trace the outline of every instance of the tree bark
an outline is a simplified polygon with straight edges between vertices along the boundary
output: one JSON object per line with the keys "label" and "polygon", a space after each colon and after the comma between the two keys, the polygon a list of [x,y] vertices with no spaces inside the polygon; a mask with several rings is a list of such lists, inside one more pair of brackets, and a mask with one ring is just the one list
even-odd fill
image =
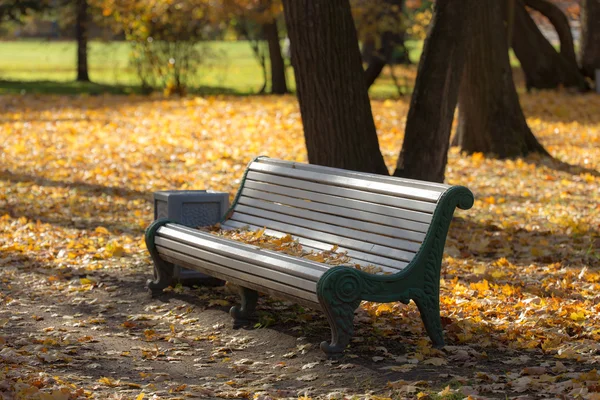
{"label": "tree bark", "polygon": [[600,0],[582,0],[581,29],[582,27],[581,35],[580,58],[581,69],[583,74],[591,79],[595,79],[595,70],[600,68]]}
{"label": "tree bark", "polygon": [[575,64],[559,54],[543,35],[527,11],[522,0],[516,0],[514,12],[514,32],[512,36],[512,47],[518,59],[525,74],[526,86],[528,90],[532,88],[541,89],[554,89],[560,87],[571,87],[584,92],[589,89],[587,83]]}
{"label": "tree bark", "polygon": [[90,82],[88,71],[88,34],[87,30],[88,26],[88,4],[87,0],[76,0],[76,28],[77,50],[77,76],[76,80],[79,82]]}
{"label": "tree bark", "polygon": [[282,55],[278,30],[276,20],[263,24],[263,32],[268,44],[271,70],[271,92],[274,94],[284,94],[288,92],[287,87],[285,69],[285,63]]}
{"label": "tree bark", "polygon": [[434,14],[419,63],[416,83],[412,96],[407,120],[404,140],[394,175],[398,176],[437,182],[443,182],[453,118],[457,102],[459,85],[466,53],[466,43],[469,33],[473,5],[481,0],[437,0],[434,4]]}
{"label": "tree bark", "polygon": [[457,130],[457,142],[461,149],[469,153],[478,152],[493,154],[501,158],[524,156],[531,152],[548,154],[534,136],[526,123],[515,88],[508,56],[506,33],[502,19],[502,0],[475,2],[475,18],[471,19],[472,29],[479,33],[471,37],[459,92],[459,124]]}
{"label": "tree bark", "polygon": [[556,30],[560,43],[560,55],[566,59],[576,69],[578,68],[574,45],[573,37],[568,19],[564,12],[559,7],[547,0],[524,0],[525,5],[539,12],[547,18]]}
{"label": "tree bark", "polygon": [[389,174],[380,151],[362,66],[356,32],[348,0],[283,0],[285,18],[288,29],[299,101],[309,162],[314,164],[382,174]]}

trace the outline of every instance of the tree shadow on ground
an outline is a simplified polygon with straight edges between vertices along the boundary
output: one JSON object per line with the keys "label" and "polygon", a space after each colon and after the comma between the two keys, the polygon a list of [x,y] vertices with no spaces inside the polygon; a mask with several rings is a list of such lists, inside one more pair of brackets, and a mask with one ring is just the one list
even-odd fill
{"label": "tree shadow on ground", "polygon": [[[238,297],[222,288],[183,289],[179,294],[175,290],[152,299],[143,286],[151,271],[150,262],[141,260],[134,269],[71,270],[63,268],[51,261],[21,255],[12,261],[2,263],[4,274],[9,268],[16,269],[13,282],[6,279],[0,280],[1,294],[21,300],[29,313],[35,313],[36,318],[25,315],[22,323],[11,323],[2,333],[12,338],[28,338],[34,343],[44,341],[47,326],[54,326],[62,332],[59,337],[70,337],[71,362],[39,365],[47,372],[90,376],[90,382],[97,385],[98,379],[108,376],[118,378],[126,376],[135,384],[146,384],[158,374],[167,374],[174,385],[195,384],[200,379],[219,376],[218,381],[224,384],[243,376],[256,380],[272,372],[281,378],[273,382],[274,388],[281,389],[289,388],[298,389],[313,385],[324,393],[333,390],[331,386],[322,386],[328,374],[335,373],[336,385],[356,390],[383,389],[392,381],[429,380],[438,392],[457,376],[470,381],[487,380],[481,373],[502,376],[511,371],[517,377],[524,367],[556,362],[555,354],[517,346],[506,352],[497,352],[495,345],[480,347],[479,343],[486,341],[494,344],[495,336],[502,328],[482,329],[483,322],[451,316],[444,318],[447,344],[464,350],[461,354],[449,349],[448,365],[436,365],[420,362],[403,372],[398,368],[408,363],[400,359],[416,357],[417,343],[427,338],[423,329],[412,330],[410,319],[417,319],[420,315],[413,304],[406,315],[395,319],[369,319],[363,314],[355,324],[356,336],[365,340],[351,342],[344,358],[337,363],[327,364],[318,346],[321,341],[329,339],[329,327],[321,312],[308,310],[264,296],[259,300],[259,327],[234,331],[227,310],[229,306],[216,304],[213,300],[225,300],[232,304],[238,303]],[[74,281],[77,289],[81,278],[91,278],[99,284],[90,290],[44,290],[32,296],[22,296],[23,282],[48,281],[48,286]],[[207,335],[214,339],[196,340],[187,335],[177,340],[169,340],[184,328],[186,323],[196,325],[199,331],[197,336]],[[248,336],[255,344],[244,350],[233,350],[225,344],[231,337]],[[458,325],[479,335],[468,341],[458,341],[455,329]],[[258,360],[262,363],[260,376],[253,376],[239,367]],[[586,366],[573,360],[562,360],[566,366],[575,370],[586,370]],[[299,378],[314,372],[320,377],[307,385]],[[0,303],[1,307],[11,311],[25,311],[14,304]],[[162,322],[161,316],[172,316],[182,313],[177,322]],[[169,306],[155,314],[148,307]],[[302,366],[314,362],[318,363],[307,372]],[[140,272],[144,263],[148,266],[147,274]],[[462,359],[452,360],[453,354],[460,354]],[[132,371],[153,371],[143,375]],[[186,351],[177,343],[187,343]],[[38,286],[27,291],[33,295]],[[310,343],[305,352],[299,348]],[[381,332],[387,328],[392,334]],[[90,321],[102,318],[100,323]],[[287,370],[275,369],[279,365]],[[440,357],[435,354],[426,357]]]}
{"label": "tree shadow on ground", "polygon": [[[0,94],[21,94],[56,95],[90,95],[94,96],[106,94],[119,95],[149,95],[152,91],[139,85],[114,85],[91,82],[61,81],[52,81],[46,80],[32,81],[0,80]],[[199,95],[214,95],[218,94],[229,95],[247,95],[251,93],[242,93],[234,89],[220,86],[201,86],[190,87],[187,93]]]}
{"label": "tree shadow on ground", "polygon": [[[152,204],[152,193],[121,187],[114,187],[77,181],[73,182],[56,180],[25,174],[14,173],[6,170],[0,172],[0,179],[16,184],[35,185],[68,189],[68,195],[74,202],[66,198],[44,197],[16,197],[16,200],[4,202],[0,209],[0,214],[7,214],[14,218],[24,217],[32,221],[36,221],[62,227],[86,230],[93,230],[101,226],[116,232],[143,233],[143,228],[121,220],[121,216],[126,216],[132,213],[126,202],[99,202],[93,200],[109,197],[119,197],[146,201],[148,205]],[[90,206],[95,206],[96,210],[92,213],[89,209]]]}
{"label": "tree shadow on ground", "polygon": [[575,165],[564,162],[556,158],[545,157],[541,157],[535,160],[529,159],[522,160],[527,163],[533,163],[537,166],[544,166],[559,172],[563,172],[575,175],[589,174],[596,177],[600,177],[600,171],[592,168],[587,168],[579,165]]}
{"label": "tree shadow on ground", "polygon": [[16,173],[6,170],[0,170],[0,180],[5,180],[17,183],[31,183],[42,186],[55,187],[60,187],[70,189],[75,189],[85,194],[96,195],[104,194],[112,196],[117,196],[141,199],[148,199],[152,197],[146,192],[136,190],[123,187],[116,187],[77,181],[73,182],[54,180],[47,178],[26,174]]}
{"label": "tree shadow on ground", "polygon": [[[600,231],[595,227],[590,227],[582,231],[566,234],[540,228],[530,229],[512,226],[505,228],[493,223],[481,223],[458,217],[454,217],[448,236],[448,242],[459,246],[460,255],[456,259],[491,262],[503,257],[515,265],[526,265],[531,262],[548,263],[561,262],[572,263],[576,260],[589,262],[593,265],[599,263],[595,255],[588,252],[596,239],[600,237]],[[475,241],[484,238],[488,240],[486,246],[474,248],[470,247]],[[536,246],[536,251],[531,253],[528,248]]]}

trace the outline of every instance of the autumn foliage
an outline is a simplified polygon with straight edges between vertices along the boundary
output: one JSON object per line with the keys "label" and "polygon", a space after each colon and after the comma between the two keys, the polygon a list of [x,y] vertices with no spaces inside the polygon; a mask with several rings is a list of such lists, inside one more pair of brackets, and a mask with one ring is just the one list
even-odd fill
{"label": "autumn foliage", "polygon": [[[0,190],[0,392],[34,399],[105,398],[126,389],[125,398],[148,398],[161,385],[166,385],[163,398],[174,398],[190,392],[204,396],[251,396],[260,390],[226,375],[202,385],[195,381],[160,381],[150,370],[88,379],[79,376],[93,375],[88,347],[105,340],[107,333],[137,338],[141,346],[104,357],[136,360],[146,365],[179,357],[169,346],[175,340],[197,343],[218,343],[221,328],[204,327],[184,310],[176,311],[148,299],[144,309],[127,316],[128,298],[112,295],[118,287],[108,278],[112,274],[138,277],[137,283],[126,288],[131,293],[143,292],[143,280],[151,275],[151,263],[142,240],[143,230],[153,220],[152,191],[171,189],[213,189],[235,193],[247,161],[260,154],[288,160],[306,161],[298,104],[293,97],[186,97],[178,100],[159,97],[69,97],[24,95],[0,97],[0,139],[2,144]],[[363,304],[357,334],[349,352],[383,373],[447,371],[458,385],[434,389],[444,378],[439,378],[428,388],[410,378],[397,378],[375,389],[380,398],[416,398],[418,393],[471,394],[494,397],[498,393],[546,394],[551,397],[597,399],[600,394],[600,376],[596,371],[600,333],[600,173],[600,96],[575,96],[565,93],[524,94],[521,99],[530,127],[549,152],[562,162],[532,156],[524,159],[494,160],[477,153],[467,157],[451,150],[446,175],[449,183],[467,185],[476,195],[476,205],[468,212],[458,212],[449,234],[443,265],[441,307],[448,346],[442,350],[431,349],[414,305],[388,304]],[[401,144],[408,104],[404,99],[372,102],[380,143],[388,169],[393,167]],[[76,302],[101,306],[102,313],[76,313]],[[322,382],[306,371],[296,380]],[[361,353],[361,340],[380,343]],[[216,351],[212,357],[229,366],[227,356]],[[249,363],[230,364],[239,374]],[[407,348],[400,353],[391,346],[402,342]],[[29,326],[29,335],[18,334]],[[275,365],[281,359],[265,360]]]}

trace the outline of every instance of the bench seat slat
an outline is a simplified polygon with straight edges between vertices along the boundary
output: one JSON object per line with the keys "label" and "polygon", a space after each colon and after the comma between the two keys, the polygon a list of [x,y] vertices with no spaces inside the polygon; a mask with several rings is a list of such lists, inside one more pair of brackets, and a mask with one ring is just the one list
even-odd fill
{"label": "bench seat slat", "polygon": [[432,217],[431,214],[417,211],[402,209],[396,207],[347,198],[343,198],[325,194],[262,182],[246,180],[242,194],[247,190],[251,190],[276,195],[282,195],[310,201],[319,205],[334,205],[346,209],[351,212],[359,211],[384,218],[390,218],[396,226],[400,226],[400,221],[405,221],[407,229],[426,233]]}
{"label": "bench seat slat", "polygon": [[279,270],[305,279],[316,281],[328,269],[325,265],[307,260],[264,249],[227,239],[218,237],[209,233],[194,234],[174,229],[170,229],[168,227],[161,227],[158,231],[157,241],[161,238],[165,238],[205,250],[244,261],[249,261],[260,265],[269,266],[275,270]]}
{"label": "bench seat slat", "polygon": [[[399,229],[394,227],[358,220],[352,218],[340,217],[328,214],[313,211],[309,209],[278,204],[264,200],[241,196],[238,200],[238,204],[256,208],[260,208],[265,210],[309,220],[318,221],[342,227],[358,230],[362,232],[369,232],[374,234],[383,235],[400,239],[404,239],[419,243],[423,241],[425,234],[423,233]],[[418,249],[419,245],[415,245],[412,249]],[[311,204],[308,202],[300,202],[306,204]],[[240,209],[241,213],[244,210]]]}
{"label": "bench seat slat", "polygon": [[[246,260],[242,260],[208,251],[170,239],[162,238],[157,238],[156,246],[168,249],[191,256],[199,260],[203,260],[231,268],[235,270],[257,276],[263,279],[268,279],[279,282],[309,291],[316,291],[316,282],[311,279],[306,279],[291,275],[285,271],[281,272],[267,264],[263,264],[264,259]],[[252,265],[252,269],[248,268]]]}
{"label": "bench seat slat", "polygon": [[315,170],[309,171],[293,168],[286,168],[265,163],[256,162],[249,165],[249,170],[269,173],[307,181],[317,182],[329,185],[369,191],[370,192],[397,196],[410,199],[432,202],[435,203],[440,197],[441,192],[438,190],[426,189],[415,187],[410,187],[376,181],[372,179],[363,179],[339,175],[323,173]]}
{"label": "bench seat slat", "polygon": [[[384,272],[396,273],[402,270],[409,263],[355,250],[346,248],[339,246],[337,252],[344,252],[351,258],[351,262],[365,266],[372,265],[376,267],[381,267]],[[316,252],[323,251],[330,251],[333,245],[297,236],[292,236],[307,250],[312,250]],[[261,229],[261,227],[229,220],[221,225],[225,229],[238,229],[247,227],[251,230]],[[288,235],[287,233],[271,229],[266,229],[264,233],[271,236],[278,237],[282,237]]]}
{"label": "bench seat slat", "polygon": [[309,171],[315,171],[324,173],[361,179],[367,179],[385,183],[396,184],[400,184],[407,186],[424,189],[442,192],[446,191],[450,186],[445,184],[432,182],[420,181],[406,178],[402,178],[382,175],[376,175],[369,173],[353,171],[330,167],[281,160],[269,158],[259,158],[257,162],[285,168],[291,168]]}
{"label": "bench seat slat", "polygon": [[[397,239],[351,228],[348,228],[323,222],[319,222],[318,214],[313,215],[313,220],[283,214],[279,212],[270,211],[246,206],[242,204],[238,204],[235,209],[236,213],[251,215],[269,220],[273,220],[283,222],[291,226],[296,226],[305,228],[309,228],[316,231],[334,234],[352,239],[357,239],[375,244],[378,243],[394,248],[407,251],[412,253],[416,253],[420,247],[420,243]],[[270,228],[266,220],[263,226]]]}
{"label": "bench seat slat", "polygon": [[436,205],[435,203],[397,197],[385,194],[379,194],[357,189],[333,186],[314,182],[301,180],[275,175],[271,175],[260,172],[251,171],[247,174],[246,179],[262,182],[267,182],[283,186],[302,189],[336,196],[375,203],[388,205],[404,209],[432,213],[434,212]]}
{"label": "bench seat slat", "polygon": [[247,273],[247,271],[254,271],[260,268],[254,265],[247,264],[244,270],[233,269],[228,266],[224,266],[217,263],[199,259],[190,255],[186,254],[167,248],[161,246],[157,246],[157,250],[163,259],[178,264],[185,264],[190,267],[201,270],[212,275],[214,272],[225,276],[221,277],[234,283],[246,286],[247,281],[256,285],[263,291],[266,288],[291,295],[303,299],[312,303],[318,302],[318,299],[314,291],[308,291],[289,286],[288,284],[275,281],[253,274]]}
{"label": "bench seat slat", "polygon": [[239,222],[259,226],[267,226],[271,229],[287,232],[293,235],[328,243],[332,246],[336,244],[341,247],[350,248],[368,253],[377,254],[387,257],[409,262],[414,257],[414,253],[400,250],[382,245],[370,243],[337,235],[291,225],[281,222],[273,220],[267,220],[250,215],[238,213],[234,213],[230,219]]}

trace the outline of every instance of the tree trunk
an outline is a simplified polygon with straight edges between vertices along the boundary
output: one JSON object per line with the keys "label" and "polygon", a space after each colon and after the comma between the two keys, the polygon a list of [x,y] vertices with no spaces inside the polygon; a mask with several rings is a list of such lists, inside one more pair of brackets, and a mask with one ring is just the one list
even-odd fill
{"label": "tree trunk", "polygon": [[287,87],[285,69],[285,65],[281,50],[280,41],[276,20],[263,24],[263,31],[268,44],[271,70],[271,92],[274,94],[284,94],[288,92]]}
{"label": "tree trunk", "polygon": [[[371,53],[367,59],[368,65],[365,71],[365,76],[367,87],[370,87],[380,75],[385,65],[400,61],[407,61],[407,52],[404,51],[406,59],[402,60],[393,60],[394,51],[397,47],[404,46],[404,39],[405,33],[402,24],[402,11],[404,0],[379,0],[382,4],[383,10],[378,16],[378,20],[384,21],[386,29],[380,34],[380,46],[376,49],[374,45],[375,41],[372,41],[373,47]],[[365,59],[365,51],[363,51],[363,59]]]}
{"label": "tree trunk", "polygon": [[371,35],[367,35],[362,39],[362,43],[361,56],[363,62],[369,64],[376,53],[376,49],[375,38]]}
{"label": "tree trunk", "polygon": [[366,70],[365,71],[365,79],[367,88],[370,88],[379,76],[385,66],[390,62],[394,47],[390,38],[391,34],[390,32],[386,32],[381,35],[381,47],[372,53]]}
{"label": "tree trunk", "polygon": [[502,158],[523,156],[531,152],[547,153],[533,135],[526,123],[515,88],[508,56],[506,33],[502,19],[502,0],[475,2],[476,16],[471,22],[477,34],[471,37],[459,92],[459,124],[457,130],[457,141],[461,149],[469,153],[477,152],[490,153]]}
{"label": "tree trunk", "polygon": [[398,176],[437,182],[443,182],[453,118],[457,102],[459,85],[466,53],[466,43],[469,33],[473,5],[481,0],[437,0],[434,4],[434,14],[419,63],[417,77],[407,118],[405,137],[394,174]]}
{"label": "tree trunk", "polygon": [[600,0],[582,0],[581,30],[580,62],[582,73],[589,78],[595,79],[595,70],[600,68]]}
{"label": "tree trunk", "polygon": [[88,34],[87,30],[88,26],[88,4],[87,0],[77,0],[76,5],[76,28],[77,50],[77,76],[76,80],[79,82],[88,82],[90,81],[88,73]]}
{"label": "tree trunk", "polygon": [[356,32],[348,0],[283,0],[284,12],[290,40],[292,58],[294,62],[294,70],[308,156],[310,163],[360,171],[389,174],[380,151],[362,66]]}
{"label": "tree trunk", "polygon": [[574,47],[574,43],[570,25],[567,17],[559,7],[547,0],[524,0],[525,5],[539,12],[549,20],[555,29],[559,38],[560,44],[560,55],[572,65],[576,69],[578,68],[576,56]]}
{"label": "tree trunk", "polygon": [[532,88],[541,89],[554,89],[560,87],[571,87],[583,91],[590,89],[576,66],[560,55],[543,35],[527,11],[522,0],[516,0],[514,20],[514,32],[512,36],[512,46],[525,74],[526,86],[528,90]]}

